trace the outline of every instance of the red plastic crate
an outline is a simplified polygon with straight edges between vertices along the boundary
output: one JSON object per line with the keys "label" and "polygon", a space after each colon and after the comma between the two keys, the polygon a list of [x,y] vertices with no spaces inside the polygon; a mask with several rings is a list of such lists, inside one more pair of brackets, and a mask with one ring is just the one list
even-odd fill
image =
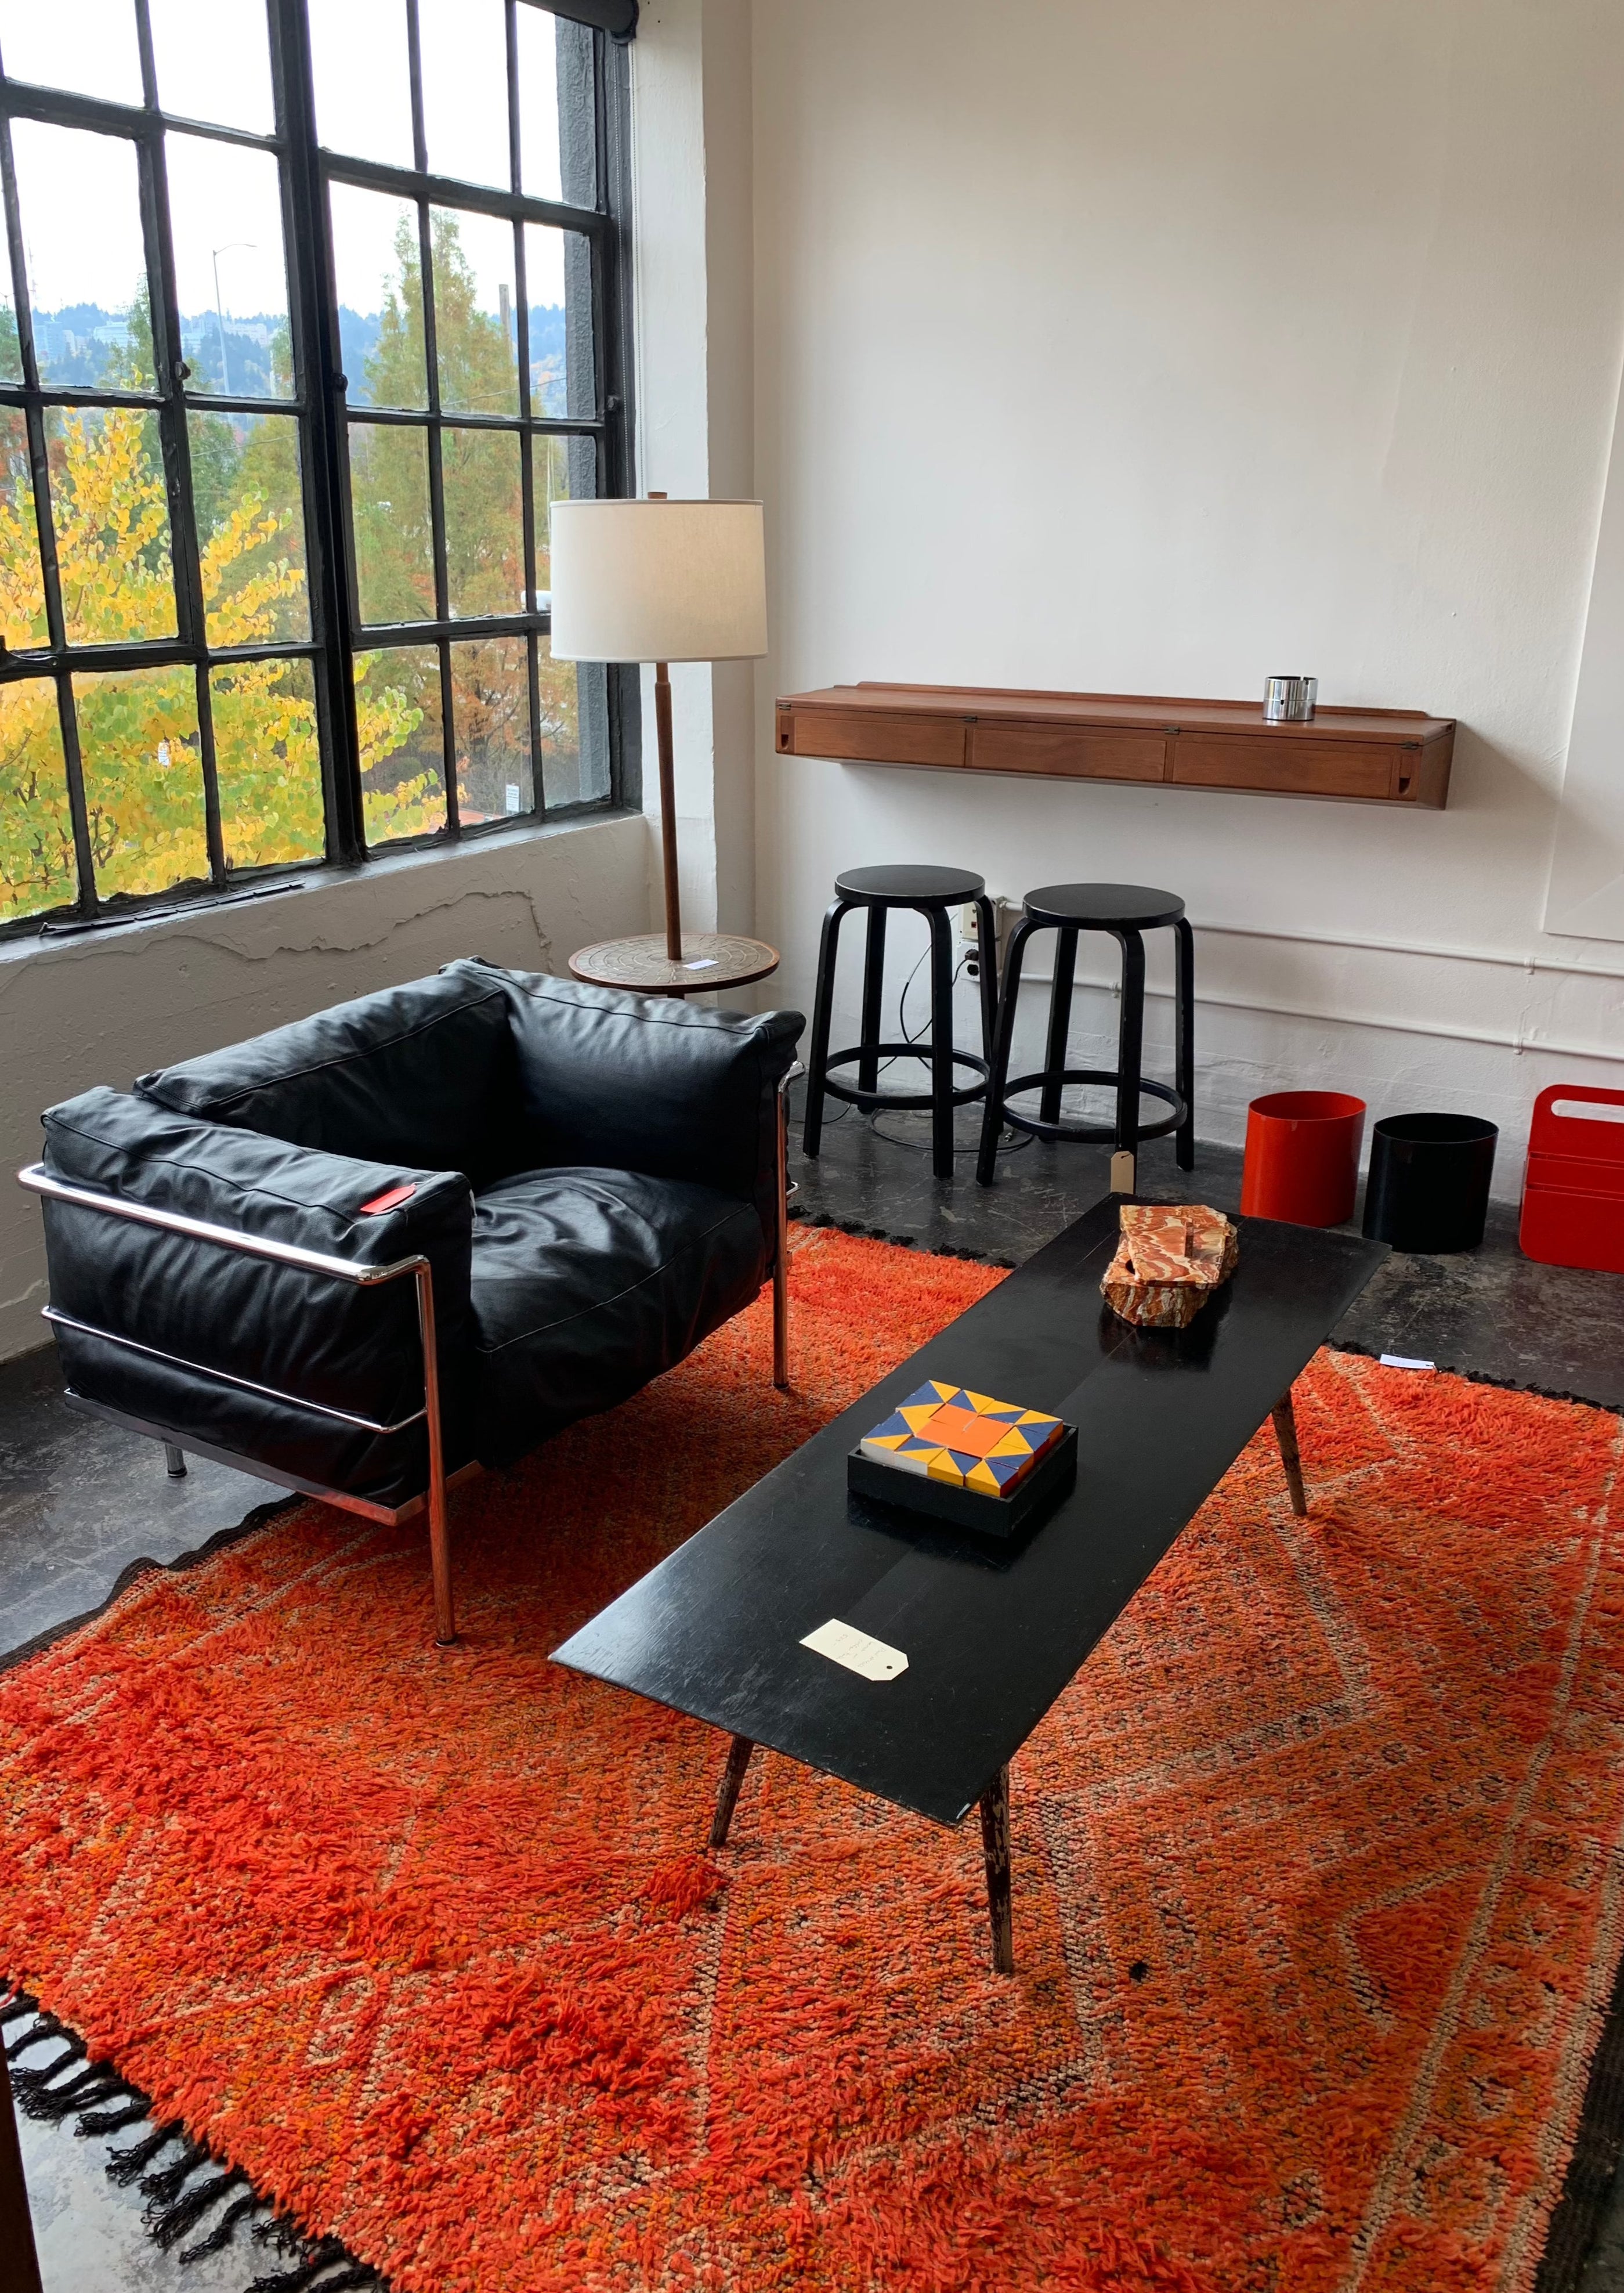
{"label": "red plastic crate", "polygon": [[[1523,1253],[1538,1262],[1624,1274],[1624,1092],[1586,1086],[1554,1086],[1539,1094],[1531,1122],[1519,1237]],[[1585,1108],[1618,1109],[1612,1114],[1586,1114]]]}

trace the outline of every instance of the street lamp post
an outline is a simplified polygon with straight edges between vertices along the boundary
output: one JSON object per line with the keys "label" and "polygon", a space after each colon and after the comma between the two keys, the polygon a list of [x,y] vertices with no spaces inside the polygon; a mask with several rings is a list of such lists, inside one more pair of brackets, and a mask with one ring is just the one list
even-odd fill
{"label": "street lamp post", "polygon": [[223,391],[230,395],[229,361],[227,353],[224,321],[218,268],[219,254],[239,248],[255,250],[255,242],[237,241],[226,243],[210,251],[214,282],[216,315],[219,327]]}

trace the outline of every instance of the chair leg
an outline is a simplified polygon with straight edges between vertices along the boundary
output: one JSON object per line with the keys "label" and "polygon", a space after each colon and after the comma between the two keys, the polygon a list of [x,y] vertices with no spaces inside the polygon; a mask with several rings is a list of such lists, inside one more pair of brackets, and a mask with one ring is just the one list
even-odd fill
{"label": "chair leg", "polygon": [[752,1739],[736,1733],[731,1739],[726,1765],[719,1790],[708,1840],[709,1849],[716,1851],[726,1845],[731,1821],[742,1784],[755,1746]]}
{"label": "chair leg", "polygon": [[978,914],[978,959],[983,1058],[990,1062],[998,1014],[997,916],[991,901],[983,894],[974,902]]}
{"label": "chair leg", "polygon": [[840,924],[852,903],[838,899],[827,910],[821,933],[812,1036],[808,1055],[808,1085],[803,1127],[802,1153],[809,1159],[816,1159],[819,1153],[825,1094],[825,1085]]}
{"label": "chair leg", "polygon": [[946,909],[939,905],[926,912],[931,936],[931,1025],[933,1174],[939,1179],[951,1179],[954,1171],[954,1067],[952,1056],[954,1039],[952,935]]}
{"label": "chair leg", "polygon": [[167,1477],[172,1479],[180,1479],[187,1477],[188,1469],[182,1451],[176,1446],[166,1441],[163,1445]]}
{"label": "chair leg", "polygon": [[786,1391],[790,1384],[788,1273],[788,1099],[790,1082],[802,1071],[798,1062],[790,1068],[778,1086],[776,1113],[776,1241],[773,1271],[773,1300],[774,1387]]}
{"label": "chair leg", "polygon": [[416,1268],[416,1278],[424,1373],[429,1481],[427,1495],[436,1644],[444,1648],[456,1644],[456,1634],[449,1545],[445,1471],[437,1363],[437,1351],[432,1272],[426,1262]]}
{"label": "chair leg", "polygon": [[1075,928],[1062,928],[1057,934],[1044,1068],[1045,1077],[1040,1097],[1039,1114],[1041,1121],[1053,1123],[1060,1121],[1063,1084],[1060,1079],[1066,1064],[1079,934]]}
{"label": "chair leg", "polygon": [[1274,1406],[1271,1414],[1294,1514],[1305,1518],[1309,1511],[1295,1419],[1291,1390],[1288,1391]]}
{"label": "chair leg", "polygon": [[1118,1098],[1115,1145],[1117,1151],[1136,1154],[1138,1140],[1145,968],[1143,937],[1137,931],[1125,930],[1118,934],[1123,958],[1118,1060]]}
{"label": "chair leg", "polygon": [[1007,1975],[1014,1973],[1010,1846],[1008,1812],[1008,1773],[1006,1766],[1001,1770],[979,1803],[982,1833],[989,1916],[991,1933],[993,1965],[996,1973]]}
{"label": "chair leg", "polygon": [[978,1182],[984,1186],[994,1183],[998,1135],[1003,1124],[1004,1099],[1026,942],[1036,928],[1030,920],[1023,917],[1012,936],[999,993],[997,1027],[986,1096],[976,1174]]}
{"label": "chair leg", "polygon": [[1175,1136],[1177,1168],[1187,1171],[1195,1167],[1194,966],[1193,933],[1188,920],[1182,917],[1176,924],[1176,1086],[1185,1113]]}
{"label": "chair leg", "polygon": [[869,908],[862,994],[857,1087],[866,1092],[877,1090],[878,1074],[878,1046],[883,1032],[883,984],[888,912],[882,906],[873,905]]}

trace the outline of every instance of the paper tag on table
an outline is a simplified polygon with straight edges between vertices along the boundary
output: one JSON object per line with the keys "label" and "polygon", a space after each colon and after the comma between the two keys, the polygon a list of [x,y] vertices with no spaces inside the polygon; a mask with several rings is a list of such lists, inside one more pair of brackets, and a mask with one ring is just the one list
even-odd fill
{"label": "paper tag on table", "polygon": [[801,1644],[866,1679],[877,1681],[889,1681],[909,1668],[907,1655],[841,1621],[832,1618],[804,1637]]}

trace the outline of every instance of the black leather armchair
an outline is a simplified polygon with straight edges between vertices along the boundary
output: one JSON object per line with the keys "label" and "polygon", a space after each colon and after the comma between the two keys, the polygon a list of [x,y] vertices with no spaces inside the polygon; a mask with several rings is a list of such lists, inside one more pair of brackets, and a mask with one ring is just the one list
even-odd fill
{"label": "black leather armchair", "polygon": [[747,1017],[466,960],[215,1053],[141,1077],[131,1094],[97,1088],[46,1112],[44,1160],[20,1175],[44,1199],[53,1323],[72,1404],[161,1439],[174,1473],[190,1449],[385,1522],[428,1512],[438,1639],[455,1637],[444,1490],[461,1472],[513,1461],[566,1424],[621,1401],[678,1361],[774,1278],[776,1382],[788,1384],[785,1096],[804,1020],[795,1012]]}

